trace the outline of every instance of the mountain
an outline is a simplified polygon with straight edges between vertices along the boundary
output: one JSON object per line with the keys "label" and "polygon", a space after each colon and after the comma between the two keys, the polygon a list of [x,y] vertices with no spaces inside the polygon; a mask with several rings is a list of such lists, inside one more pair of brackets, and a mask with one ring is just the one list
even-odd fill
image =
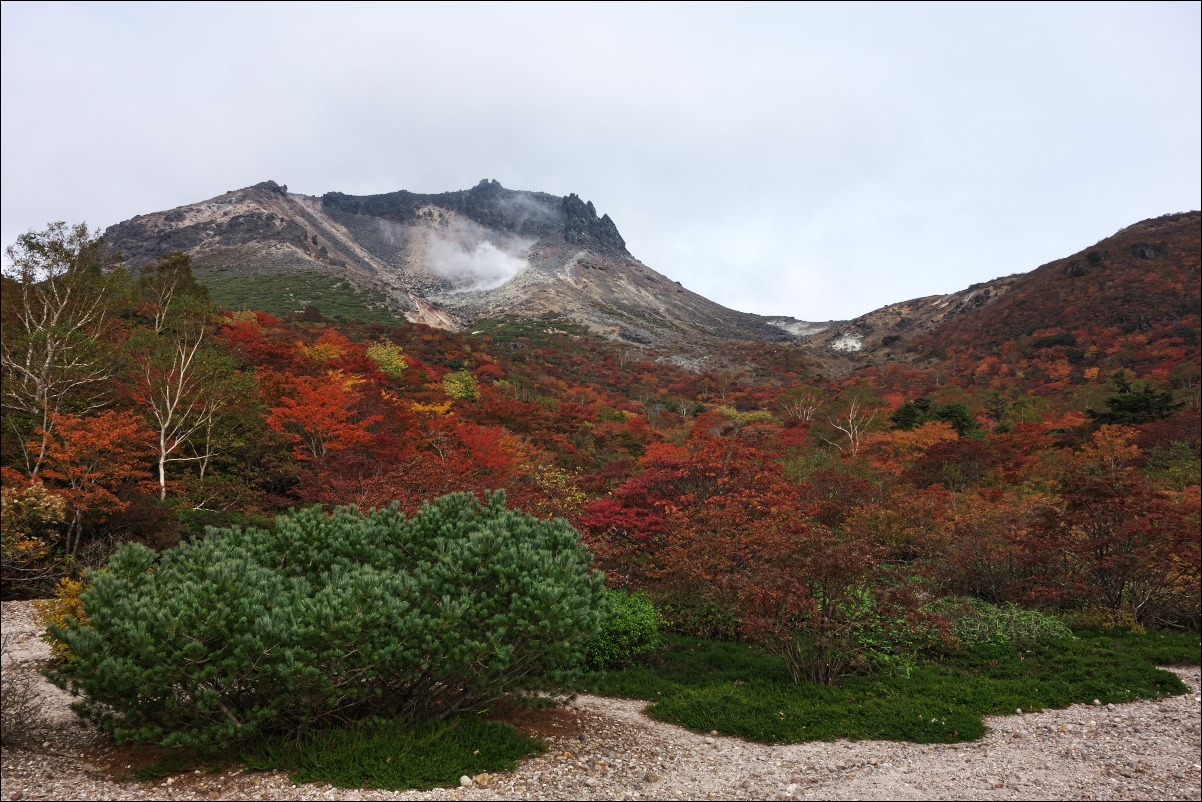
{"label": "mountain", "polygon": [[693,346],[720,356],[723,341],[792,342],[807,350],[834,376],[865,365],[938,357],[952,344],[961,353],[989,354],[1037,332],[1111,329],[1121,332],[1196,326],[1198,312],[1200,213],[1175,214],[1136,223],[1078,253],[1022,273],[978,284],[958,292],[890,304],[849,321],[818,323],[743,313],[720,306],[658,273],[631,255],[614,222],[577,196],[510,190],[489,179],[470,189],[431,195],[402,191],[364,197],[331,192],[319,197],[296,194],[272,180],[172,210],[138,216],[108,228],[104,240],[134,270],[174,250],[191,254],[194,271],[222,305],[287,314],[315,306],[326,315],[362,315],[364,307],[375,307],[378,320],[405,319],[451,330],[466,330],[483,318],[565,318],[609,338],[679,353]]}
{"label": "mountain", "polygon": [[1040,332],[1113,331],[1117,335],[1193,326],[1194,334],[1181,332],[1186,341],[1196,343],[1200,280],[1199,255],[1202,250],[1202,213],[1195,211],[1168,215],[1133,224],[1079,252],[1024,273],[995,279],[948,295],[926,297],[893,304],[846,322],[836,323],[807,338],[807,344],[818,351],[842,354],[854,362],[908,360],[920,355],[939,356],[950,344],[985,355]]}
{"label": "mountain", "polygon": [[333,192],[317,197],[287,192],[287,187],[270,181],[171,210],[139,216],[106,229],[105,241],[134,270],[174,250],[189,253],[196,276],[210,286],[216,300],[227,305],[260,300],[265,290],[291,305],[287,312],[350,293],[382,313],[457,331],[482,318],[563,316],[605,336],[641,344],[681,344],[696,340],[788,340],[790,335],[764,318],[722,307],[656,272],[631,256],[614,222],[574,194],[565,197],[503,188],[497,181],[484,180],[471,189],[430,195],[403,191],[362,197]]}
{"label": "mountain", "polygon": [[834,322],[806,335],[809,347],[837,353],[849,357],[881,357],[904,351],[906,345],[918,335],[933,331],[946,321],[972,315],[1003,296],[1022,281],[1020,274],[973,285],[964,290],[946,295],[929,296],[888,305],[848,321]]}

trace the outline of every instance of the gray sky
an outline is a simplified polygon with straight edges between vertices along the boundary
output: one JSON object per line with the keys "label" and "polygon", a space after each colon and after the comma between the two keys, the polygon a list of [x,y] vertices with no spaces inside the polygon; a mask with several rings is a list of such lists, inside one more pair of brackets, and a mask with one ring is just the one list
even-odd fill
{"label": "gray sky", "polygon": [[738,4],[163,4],[3,2],[2,18],[2,244],[56,219],[100,227],[271,179],[305,194],[457,191],[490,177],[510,188],[579,195],[615,220],[634,257],[690,288],[733,309],[813,320],[850,318],[895,301],[954,291],[1069,255],[1141,219],[1202,207],[1200,3]]}

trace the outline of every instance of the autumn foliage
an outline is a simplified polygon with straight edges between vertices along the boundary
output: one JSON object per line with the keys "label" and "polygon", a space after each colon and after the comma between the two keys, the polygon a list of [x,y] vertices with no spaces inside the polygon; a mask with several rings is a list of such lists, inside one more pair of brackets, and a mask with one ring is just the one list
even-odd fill
{"label": "autumn foliage", "polygon": [[[512,506],[541,519],[562,518],[578,528],[611,587],[649,595],[676,630],[751,639],[787,658],[797,677],[831,683],[848,672],[882,668],[897,654],[944,631],[930,603],[944,595],[1023,605],[1070,616],[1102,608],[1142,626],[1199,627],[1199,339],[1196,307],[1157,304],[1198,272],[1196,258],[1171,220],[1097,256],[1045,266],[1015,298],[951,320],[937,337],[916,337],[905,360],[836,373],[794,344],[732,344],[697,370],[680,368],[666,355],[595,339],[567,320],[483,321],[472,335],[413,324],[371,325],[212,308],[176,260],[119,291],[120,274],[80,276],[78,286],[94,295],[74,307],[96,334],[79,353],[91,370],[106,353],[104,388],[57,353],[54,405],[44,404],[7,361],[3,465],[7,505],[41,492],[52,509],[29,533],[6,540],[5,576],[18,568],[86,553],[96,563],[121,539],[164,545],[209,526],[261,521],[303,504],[397,506],[410,514],[444,493],[505,491]],[[203,342],[203,380],[187,384],[195,412],[167,451],[165,428],[147,389],[180,375],[173,361],[152,358]],[[5,277],[4,339],[24,343],[32,329]],[[1119,326],[1099,306],[1129,297],[1139,318]],[[159,470],[170,454],[171,480]]]}

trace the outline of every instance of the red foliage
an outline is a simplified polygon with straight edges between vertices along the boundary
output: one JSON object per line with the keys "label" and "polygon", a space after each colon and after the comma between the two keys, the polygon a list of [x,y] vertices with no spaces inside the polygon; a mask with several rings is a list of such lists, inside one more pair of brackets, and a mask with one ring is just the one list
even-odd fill
{"label": "red foliage", "polygon": [[880,581],[881,548],[858,538],[837,535],[827,530],[816,529],[764,553],[744,579],[741,597],[742,628],[747,637],[787,660],[794,682],[804,680],[829,685],[856,669],[866,667],[870,629],[879,621],[905,621],[915,602]]}
{"label": "red foliage", "polygon": [[47,433],[39,429],[38,435],[48,434],[46,462],[38,477],[68,501],[71,511],[66,547],[69,554],[78,548],[86,525],[93,525],[126,508],[129,503],[123,496],[150,478],[145,462],[151,454],[153,434],[139,416],[131,412],[105,410],[88,417],[52,413],[53,428]]}
{"label": "red foliage", "polygon": [[806,512],[779,463],[769,458],[753,444],[760,435],[754,425],[728,428],[729,420],[720,415],[699,420],[687,445],[651,444],[641,462],[645,471],[616,489],[611,496],[588,505],[581,519],[590,543],[614,585],[656,586],[666,592],[683,593],[729,606],[734,604],[738,591],[736,578],[750,565],[766,543],[804,531]]}
{"label": "red foliage", "polygon": [[267,420],[268,425],[286,436],[293,445],[293,455],[300,460],[321,460],[330,452],[365,447],[371,444],[374,438],[370,426],[381,419],[378,415],[363,417],[355,409],[361,398],[353,388],[353,383],[336,374],[320,377],[297,376],[287,377],[288,393],[272,411]]}
{"label": "red foliage", "polygon": [[265,324],[261,316],[254,321],[243,321],[228,323],[221,329],[220,336],[233,355],[248,365],[283,370],[291,363],[294,353],[292,344],[277,327]]}

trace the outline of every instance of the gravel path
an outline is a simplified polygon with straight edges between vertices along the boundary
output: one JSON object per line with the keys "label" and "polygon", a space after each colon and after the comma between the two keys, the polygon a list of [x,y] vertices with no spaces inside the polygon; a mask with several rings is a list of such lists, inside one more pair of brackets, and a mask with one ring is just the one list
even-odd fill
{"label": "gravel path", "polygon": [[[117,782],[110,779],[130,753],[111,748],[67,708],[67,696],[43,681],[40,685],[42,730],[31,745],[4,747],[0,796],[4,799],[149,799],[314,800],[465,799],[794,799],[957,800],[1030,799],[1201,800],[1200,668],[1173,668],[1192,689],[1188,695],[1121,705],[1077,705],[1064,710],[990,718],[988,735],[978,742],[950,745],[923,745],[870,741],[767,746],[715,735],[702,735],[645,717],[640,702],[582,695],[567,708],[530,716],[529,726],[547,741],[548,752],[524,762],[515,772],[477,777],[464,787],[405,793],[338,789],[318,784],[294,785],[284,774],[198,773],[147,783]],[[3,629],[7,648],[2,671],[33,671],[49,654],[30,617],[30,603],[4,602]]]}

